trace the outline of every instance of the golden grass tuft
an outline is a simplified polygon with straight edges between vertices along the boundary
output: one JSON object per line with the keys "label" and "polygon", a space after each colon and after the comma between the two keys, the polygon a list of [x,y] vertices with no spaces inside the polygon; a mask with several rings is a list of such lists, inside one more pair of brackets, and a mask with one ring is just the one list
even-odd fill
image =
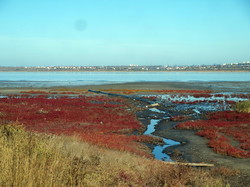
{"label": "golden grass tuft", "polygon": [[250,113],[250,101],[242,101],[237,103],[236,103],[234,107],[234,111],[235,110],[238,112],[243,112]]}
{"label": "golden grass tuft", "polygon": [[57,136],[51,135],[37,134],[25,131],[23,127],[16,124],[12,125],[0,125],[0,134],[0,186],[84,186],[152,186],[156,187],[161,186],[217,186],[226,186],[222,178],[216,177],[208,171],[184,166],[175,166],[171,165],[167,166],[156,160],[151,160],[129,153],[110,150],[91,145],[80,141],[75,137]]}

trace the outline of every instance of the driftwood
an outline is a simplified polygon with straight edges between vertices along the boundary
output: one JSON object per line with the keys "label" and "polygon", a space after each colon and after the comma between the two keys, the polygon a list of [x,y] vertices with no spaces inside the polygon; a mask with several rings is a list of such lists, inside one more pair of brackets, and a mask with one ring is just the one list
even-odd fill
{"label": "driftwood", "polygon": [[202,163],[189,163],[175,162],[162,162],[169,165],[182,165],[187,166],[202,167],[214,167],[214,164]]}
{"label": "driftwood", "polygon": [[158,103],[153,103],[153,104],[146,106],[150,108],[151,107],[156,107],[161,105]]}

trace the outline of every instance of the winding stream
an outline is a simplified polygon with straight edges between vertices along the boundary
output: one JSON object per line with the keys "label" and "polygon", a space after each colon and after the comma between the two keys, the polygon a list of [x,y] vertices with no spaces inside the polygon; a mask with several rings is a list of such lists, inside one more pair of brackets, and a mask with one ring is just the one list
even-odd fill
{"label": "winding stream", "polygon": [[[165,154],[163,151],[168,147],[176,145],[179,145],[180,143],[176,141],[174,141],[170,139],[163,138],[158,136],[152,135],[153,132],[155,132],[155,128],[161,120],[162,119],[151,119],[146,131],[145,130],[144,135],[150,135],[156,137],[161,138],[165,144],[163,145],[156,145],[153,150],[152,152],[155,158],[159,160],[166,161],[172,161],[169,155]],[[166,113],[163,111],[161,111],[155,108],[152,108],[151,111],[161,113]]]}

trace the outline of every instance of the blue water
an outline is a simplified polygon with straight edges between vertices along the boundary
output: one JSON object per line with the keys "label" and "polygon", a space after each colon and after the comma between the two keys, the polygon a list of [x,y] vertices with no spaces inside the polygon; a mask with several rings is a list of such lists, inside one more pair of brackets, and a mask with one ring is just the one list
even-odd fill
{"label": "blue water", "polygon": [[250,72],[0,72],[0,87],[7,87],[12,86],[16,87],[29,86],[38,86],[42,87],[44,86],[48,87],[53,86],[69,86],[90,85],[109,84],[114,83],[137,82],[145,82],[152,81],[150,82],[167,81],[218,81],[250,81]]}
{"label": "blue water", "polygon": [[168,147],[178,145],[180,145],[180,143],[173,140],[169,139],[162,138],[165,144],[163,145],[156,145],[153,150],[152,153],[153,153],[155,158],[159,160],[165,161],[169,161],[169,162],[173,161],[170,157],[170,156],[165,153],[164,154],[164,150]]}
{"label": "blue water", "polygon": [[158,120],[154,119],[151,119],[150,123],[147,127],[147,129],[144,133],[145,135],[149,135],[153,133],[155,131],[155,127],[158,123],[160,120],[156,119]]}
{"label": "blue water", "polygon": [[[166,161],[172,161],[172,160],[169,155],[168,156],[165,152],[164,154],[164,150],[168,147],[176,145],[180,145],[180,143],[176,141],[169,139],[164,138],[157,136],[151,134],[155,132],[155,128],[161,120],[162,119],[152,119],[151,118],[150,123],[147,127],[147,129],[144,133],[144,135],[148,135],[160,138],[163,140],[164,144],[162,145],[156,145],[153,150],[152,152],[155,158],[159,160]],[[150,111],[161,113],[166,113],[163,111],[159,110],[155,108],[151,108]]]}
{"label": "blue water", "polygon": [[[162,138],[162,139],[164,143],[163,145],[156,145],[153,150],[152,152],[155,158],[159,160],[166,161],[172,161],[172,160],[169,155],[168,156],[165,152],[164,154],[164,150],[168,147],[176,145],[180,145],[180,143],[170,139]],[[150,123],[147,127],[147,129],[144,133],[144,135],[149,135],[154,136],[152,133],[155,132],[155,128],[158,124],[160,120],[158,119],[152,119],[151,118]],[[161,138],[162,137],[156,136],[155,137]]]}

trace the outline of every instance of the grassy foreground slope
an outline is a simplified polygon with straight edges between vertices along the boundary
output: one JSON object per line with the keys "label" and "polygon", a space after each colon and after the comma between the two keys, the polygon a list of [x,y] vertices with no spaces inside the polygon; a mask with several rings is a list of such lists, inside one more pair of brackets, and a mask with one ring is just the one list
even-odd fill
{"label": "grassy foreground slope", "polygon": [[0,186],[157,186],[217,186],[226,186],[222,178],[214,171],[209,171],[183,166],[179,166],[167,165],[159,161],[145,158],[130,153],[106,149],[91,145],[78,140],[77,138],[62,136],[39,134],[25,131],[23,127],[16,124],[0,125]]}

